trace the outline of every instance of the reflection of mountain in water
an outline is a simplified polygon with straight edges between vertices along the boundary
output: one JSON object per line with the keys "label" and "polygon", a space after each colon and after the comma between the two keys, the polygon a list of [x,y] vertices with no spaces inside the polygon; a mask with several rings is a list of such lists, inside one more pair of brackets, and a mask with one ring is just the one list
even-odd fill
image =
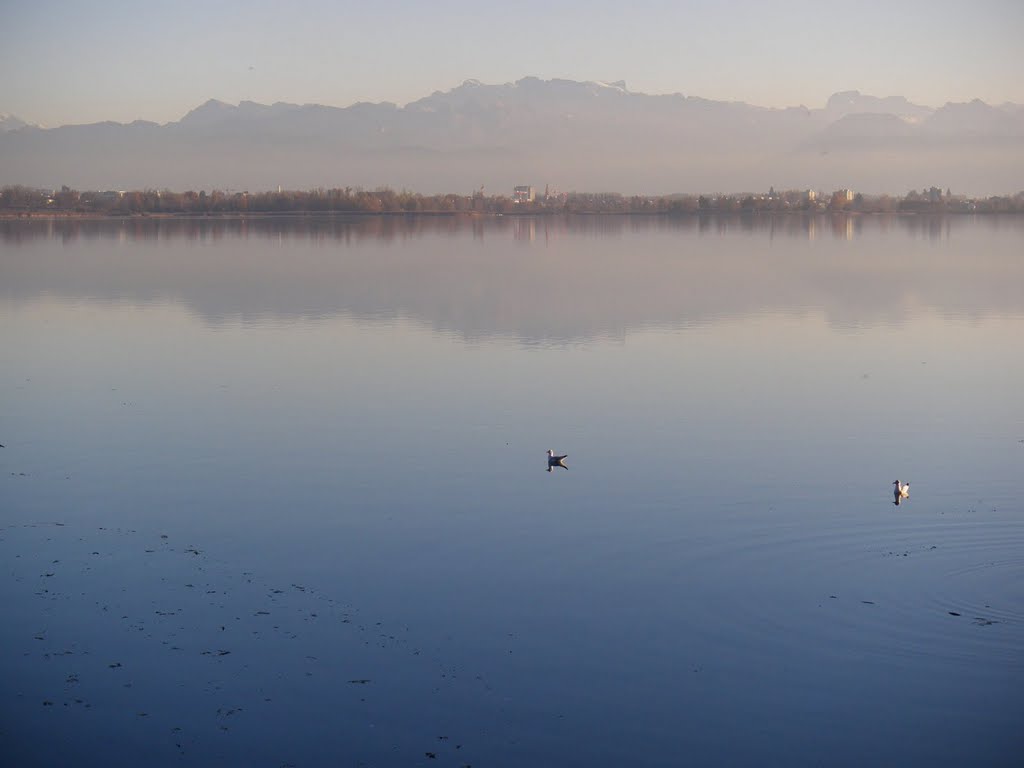
{"label": "reflection of mountain in water", "polygon": [[211,322],[351,316],[363,322],[408,318],[463,337],[510,336],[526,343],[617,337],[641,328],[679,327],[759,314],[821,312],[836,326],[900,322],[909,302],[942,312],[981,316],[1024,312],[1024,263],[1018,258],[1024,218],[910,217],[722,217],[652,218],[604,216],[471,218],[419,217],[205,219],[61,220],[0,222],[0,242],[4,243],[0,297],[27,302],[48,294],[78,300],[179,302]]}

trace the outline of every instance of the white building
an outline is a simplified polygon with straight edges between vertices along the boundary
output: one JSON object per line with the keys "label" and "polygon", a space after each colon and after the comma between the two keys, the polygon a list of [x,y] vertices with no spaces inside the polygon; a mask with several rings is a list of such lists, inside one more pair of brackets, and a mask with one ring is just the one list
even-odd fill
{"label": "white building", "polygon": [[533,202],[535,199],[535,189],[531,186],[515,186],[513,194],[513,202],[517,204],[527,202]]}

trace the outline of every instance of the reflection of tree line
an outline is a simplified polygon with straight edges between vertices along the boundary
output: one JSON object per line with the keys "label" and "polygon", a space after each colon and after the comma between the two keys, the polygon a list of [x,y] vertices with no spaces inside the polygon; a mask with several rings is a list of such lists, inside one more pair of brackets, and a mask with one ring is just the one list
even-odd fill
{"label": "reflection of tree line", "polygon": [[[522,237],[523,217],[410,216],[308,216],[286,217],[103,218],[37,217],[0,219],[0,241],[14,243],[40,238],[57,238],[65,241],[124,238],[131,240],[169,239],[210,240],[247,237],[354,242],[366,240],[384,241],[414,239],[425,235],[454,237],[468,235],[481,239],[488,235]],[[881,215],[868,217],[843,213],[750,216],[733,213],[710,213],[679,217],[660,216],[570,215],[529,217],[531,238],[562,233],[616,236],[635,231],[695,232],[709,235],[742,232],[801,239],[829,236],[842,239],[854,239],[866,230],[894,228],[931,239],[945,236],[960,217],[941,215]],[[1024,216],[986,218],[992,225],[1024,228]]]}
{"label": "reflection of tree line", "polygon": [[145,190],[141,191],[76,191],[65,186],[58,192],[15,185],[0,188],[0,212],[127,215],[159,214],[168,215],[323,214],[479,213],[483,214],[546,213],[687,214],[713,213],[724,214],[843,212],[876,213],[971,213],[1024,212],[1024,194],[972,199],[933,187],[927,190],[913,190],[901,197],[887,195],[869,196],[841,190],[827,197],[800,190],[739,195],[703,195],[631,196],[614,193],[570,193],[542,197],[530,202],[518,202],[504,195],[485,196],[481,191],[470,195],[443,194],[424,195],[404,190],[347,188],[258,192]]}

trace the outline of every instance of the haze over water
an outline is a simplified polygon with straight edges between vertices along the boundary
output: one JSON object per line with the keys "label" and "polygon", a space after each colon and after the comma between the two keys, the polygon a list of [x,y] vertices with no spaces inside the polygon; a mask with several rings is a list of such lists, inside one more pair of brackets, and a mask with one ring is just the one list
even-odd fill
{"label": "haze over water", "polygon": [[[406,218],[0,222],[0,563],[4,567],[0,749],[22,765],[646,765],[1015,765],[1024,746],[1019,726],[1024,709],[1024,334],[1024,219],[1016,218]],[[567,455],[568,471],[545,472],[547,448]],[[910,500],[893,506],[892,480],[911,481]]]}

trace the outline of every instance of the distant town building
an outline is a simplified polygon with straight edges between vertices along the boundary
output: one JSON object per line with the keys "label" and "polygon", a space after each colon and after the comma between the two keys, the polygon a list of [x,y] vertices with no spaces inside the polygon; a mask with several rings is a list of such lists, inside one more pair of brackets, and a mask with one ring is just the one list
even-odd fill
{"label": "distant town building", "polygon": [[528,202],[533,202],[535,199],[535,189],[531,186],[515,186],[513,194],[513,202],[517,204]]}
{"label": "distant town building", "polygon": [[833,209],[840,209],[845,207],[854,200],[855,195],[853,191],[849,189],[841,189],[833,192],[828,206]]}

